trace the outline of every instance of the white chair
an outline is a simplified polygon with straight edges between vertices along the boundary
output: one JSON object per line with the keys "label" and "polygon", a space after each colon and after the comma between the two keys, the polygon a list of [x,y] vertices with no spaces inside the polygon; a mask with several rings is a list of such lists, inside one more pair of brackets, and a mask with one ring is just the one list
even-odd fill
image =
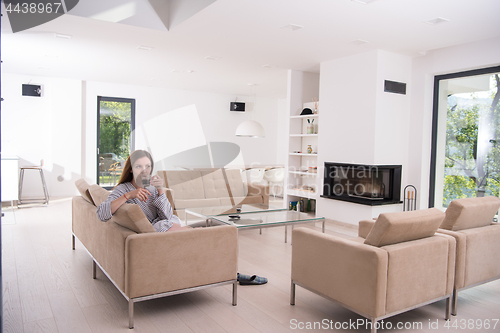
{"label": "white chair", "polygon": [[244,172],[243,173],[247,183],[259,183],[263,181],[265,169],[263,168],[251,168],[244,170]]}
{"label": "white chair", "polygon": [[276,185],[283,186],[282,184],[284,180],[284,169],[283,167],[279,167],[277,168],[273,168],[265,171],[264,174],[264,179],[268,181],[269,183],[269,187],[272,188],[273,195],[274,199],[276,196],[276,192],[274,188]]}

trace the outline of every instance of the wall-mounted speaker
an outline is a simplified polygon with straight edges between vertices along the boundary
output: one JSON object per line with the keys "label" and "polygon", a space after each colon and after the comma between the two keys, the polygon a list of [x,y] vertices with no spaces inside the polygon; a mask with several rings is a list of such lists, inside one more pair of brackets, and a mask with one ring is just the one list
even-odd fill
{"label": "wall-mounted speaker", "polygon": [[22,84],[22,96],[28,96],[41,97],[41,86],[39,85]]}
{"label": "wall-mounted speaker", "polygon": [[245,110],[245,103],[243,102],[230,102],[230,111],[237,111],[244,112]]}
{"label": "wall-mounted speaker", "polygon": [[406,83],[397,82],[393,81],[385,80],[384,83],[384,91],[387,92],[402,94],[406,95]]}

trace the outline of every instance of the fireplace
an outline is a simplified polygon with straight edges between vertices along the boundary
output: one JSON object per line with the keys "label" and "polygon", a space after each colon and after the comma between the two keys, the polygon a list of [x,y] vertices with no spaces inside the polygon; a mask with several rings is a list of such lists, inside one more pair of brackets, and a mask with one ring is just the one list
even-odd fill
{"label": "fireplace", "polygon": [[401,185],[401,165],[366,165],[325,162],[324,174],[323,193],[322,197],[332,199],[368,205],[380,205],[401,203],[400,199]]}

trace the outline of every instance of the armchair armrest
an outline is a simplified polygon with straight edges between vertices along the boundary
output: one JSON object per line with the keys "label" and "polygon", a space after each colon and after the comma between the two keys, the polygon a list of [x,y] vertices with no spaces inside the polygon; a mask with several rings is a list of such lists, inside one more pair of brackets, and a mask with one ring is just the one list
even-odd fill
{"label": "armchair armrest", "polygon": [[318,232],[305,228],[295,228],[292,233],[292,280],[297,283],[337,301],[351,308],[356,309],[372,317],[378,317],[385,314],[388,257],[387,252],[383,249],[353,241]]}
{"label": "armchair armrest", "polygon": [[375,220],[363,220],[359,222],[358,232],[358,236],[366,239],[367,235],[369,234],[375,223]]}
{"label": "armchair armrest", "polygon": [[219,226],[221,227],[191,229],[161,233],[138,234],[127,237],[125,248],[125,292],[128,297],[132,298],[199,286],[236,279],[238,247],[237,228],[233,226]]}
{"label": "armchair armrest", "polygon": [[262,196],[263,200],[263,204],[269,205],[269,186],[267,185],[263,185],[251,183],[247,183],[248,192],[247,196]]}

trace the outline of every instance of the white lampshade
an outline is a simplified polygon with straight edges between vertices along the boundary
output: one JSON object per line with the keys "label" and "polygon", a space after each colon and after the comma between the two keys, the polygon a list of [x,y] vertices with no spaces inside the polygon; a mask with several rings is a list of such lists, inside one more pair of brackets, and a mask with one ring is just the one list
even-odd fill
{"label": "white lampshade", "polygon": [[255,121],[251,120],[247,120],[243,122],[237,127],[235,135],[237,136],[244,137],[262,138],[265,137],[265,133],[264,129],[261,124]]}

